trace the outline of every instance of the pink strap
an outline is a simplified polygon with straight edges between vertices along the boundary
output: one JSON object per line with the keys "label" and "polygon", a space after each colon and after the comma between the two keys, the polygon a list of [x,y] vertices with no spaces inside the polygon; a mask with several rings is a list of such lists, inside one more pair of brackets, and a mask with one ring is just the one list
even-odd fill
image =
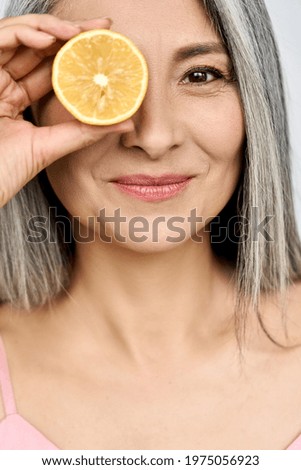
{"label": "pink strap", "polygon": [[2,398],[6,415],[16,414],[17,412],[15,401],[12,384],[11,382],[8,364],[5,350],[2,338],[0,337],[0,386],[2,393]]}

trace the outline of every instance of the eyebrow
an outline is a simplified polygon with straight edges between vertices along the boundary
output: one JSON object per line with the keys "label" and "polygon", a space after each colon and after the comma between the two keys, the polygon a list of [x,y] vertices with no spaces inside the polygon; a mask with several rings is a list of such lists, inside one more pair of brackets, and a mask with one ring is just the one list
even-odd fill
{"label": "eyebrow", "polygon": [[180,62],[199,55],[214,54],[223,54],[228,55],[227,50],[223,43],[219,42],[210,42],[206,43],[198,43],[192,44],[188,46],[185,46],[176,51],[173,57],[173,62]]}

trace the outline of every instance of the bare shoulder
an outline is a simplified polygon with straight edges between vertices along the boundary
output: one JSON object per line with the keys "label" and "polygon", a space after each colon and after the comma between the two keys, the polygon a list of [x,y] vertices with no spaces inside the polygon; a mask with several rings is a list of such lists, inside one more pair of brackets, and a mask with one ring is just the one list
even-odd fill
{"label": "bare shoulder", "polygon": [[[0,336],[4,347],[2,356],[0,359],[0,367],[4,367],[8,364],[10,375],[12,370],[11,366],[19,363],[21,358],[24,356],[24,351],[29,350],[33,343],[31,338],[30,331],[34,324],[34,315],[31,315],[32,312],[15,308],[10,304],[0,304]],[[0,386],[0,421],[5,418],[5,410]]]}
{"label": "bare shoulder", "polygon": [[261,304],[260,312],[264,325],[273,338],[280,343],[287,346],[300,345],[300,355],[301,353],[301,279],[296,281],[288,288],[285,296],[281,299],[280,295],[267,295]]}
{"label": "bare shoulder", "polygon": [[22,319],[22,316],[21,311],[15,308],[10,304],[1,304],[0,307],[0,335],[5,337],[8,331],[13,331],[17,326]]}
{"label": "bare shoulder", "polygon": [[9,304],[0,305],[0,335],[8,353],[12,354],[13,351],[24,345],[27,340],[29,346],[32,341],[31,338],[32,337],[31,333],[37,328],[37,320],[38,316],[35,310],[29,310],[19,309]]}
{"label": "bare shoulder", "polygon": [[9,321],[11,317],[12,312],[12,308],[10,304],[0,304],[0,335],[2,336],[4,333]]}
{"label": "bare shoulder", "polygon": [[[10,306],[5,304],[6,305],[1,304],[3,305],[0,305],[0,334],[1,338],[5,336],[5,332],[7,328],[10,316],[10,310],[11,312]],[[0,421],[4,419],[5,417],[5,411],[1,390],[1,386],[0,389]],[[3,361],[5,360],[5,357],[1,357],[0,360],[0,368],[4,367]]]}
{"label": "bare shoulder", "polygon": [[[3,344],[3,348],[2,353],[0,360],[0,367],[4,367],[8,366],[10,374],[11,370],[10,366],[13,361],[11,359],[11,352],[13,348],[11,346],[19,343],[19,339],[22,338],[22,325],[24,321],[23,319],[24,315],[22,315],[21,311],[16,309],[10,304],[0,304],[0,336]],[[5,418],[5,408],[1,391],[1,386],[0,388],[0,421]]]}

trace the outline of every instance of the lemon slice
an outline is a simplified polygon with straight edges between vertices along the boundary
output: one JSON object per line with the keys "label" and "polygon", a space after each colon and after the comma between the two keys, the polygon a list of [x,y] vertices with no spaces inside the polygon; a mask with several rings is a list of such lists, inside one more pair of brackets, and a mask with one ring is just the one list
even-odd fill
{"label": "lemon slice", "polygon": [[148,68],[144,56],[130,39],[119,33],[104,29],[98,29],[81,33],[69,40],[59,51],[54,60],[52,72],[52,81],[54,92],[61,103],[75,118],[84,123],[94,125],[112,125],[123,121],[131,117],[141,105],[145,96],[148,85]]}

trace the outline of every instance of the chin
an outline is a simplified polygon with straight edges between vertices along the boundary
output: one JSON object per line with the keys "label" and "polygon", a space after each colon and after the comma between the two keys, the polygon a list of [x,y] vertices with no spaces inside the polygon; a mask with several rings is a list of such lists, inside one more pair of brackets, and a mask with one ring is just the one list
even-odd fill
{"label": "chin", "polygon": [[123,230],[118,236],[109,230],[106,230],[106,236],[104,237],[98,233],[101,243],[110,244],[113,249],[115,247],[122,248],[138,253],[155,253],[166,252],[177,248],[187,242],[190,238],[188,233],[180,238],[178,232],[177,234],[162,230],[158,233],[144,232],[135,235],[131,234],[127,230]]}
{"label": "chin", "polygon": [[133,243],[131,240],[129,243],[125,243],[115,242],[113,243],[118,243],[118,246],[132,252],[143,254],[152,254],[168,252],[180,246],[178,244],[167,242],[157,242],[157,243],[149,241],[141,243]]}

